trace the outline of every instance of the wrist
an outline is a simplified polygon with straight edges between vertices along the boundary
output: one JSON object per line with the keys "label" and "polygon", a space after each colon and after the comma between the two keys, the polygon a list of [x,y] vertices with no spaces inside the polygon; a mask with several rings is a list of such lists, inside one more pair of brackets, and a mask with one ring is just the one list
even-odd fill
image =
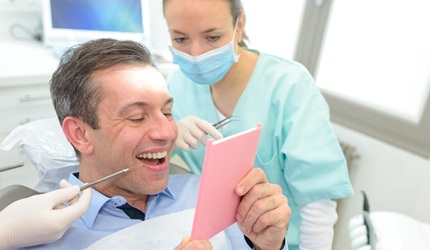
{"label": "wrist", "polygon": [[[261,248],[256,247],[253,243],[248,237],[244,235],[244,238],[247,244],[251,249],[260,250]],[[286,241],[284,236],[283,242],[282,240],[281,246],[280,248],[276,248],[282,250],[285,246]]]}

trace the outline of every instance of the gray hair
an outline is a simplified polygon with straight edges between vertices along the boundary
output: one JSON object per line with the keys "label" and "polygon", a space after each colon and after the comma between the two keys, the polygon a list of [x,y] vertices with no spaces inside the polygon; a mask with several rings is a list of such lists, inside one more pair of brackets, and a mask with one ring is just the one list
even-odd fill
{"label": "gray hair", "polygon": [[50,82],[50,88],[52,101],[60,123],[68,116],[78,117],[95,129],[99,128],[97,113],[97,107],[104,94],[103,89],[93,83],[92,74],[96,71],[106,69],[119,64],[130,64],[156,67],[153,59],[148,49],[139,43],[131,41],[122,41],[111,39],[98,39],[74,46],[67,50],[61,59],[58,68],[54,73]]}

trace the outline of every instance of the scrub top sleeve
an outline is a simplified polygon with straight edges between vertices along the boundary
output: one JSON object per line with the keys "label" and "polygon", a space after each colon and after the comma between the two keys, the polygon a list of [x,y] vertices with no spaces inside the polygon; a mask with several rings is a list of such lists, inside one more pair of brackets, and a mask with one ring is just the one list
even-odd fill
{"label": "scrub top sleeve", "polygon": [[296,204],[303,205],[317,200],[342,198],[352,194],[352,190],[346,165],[346,161],[338,141],[332,129],[329,117],[329,109],[327,104],[319,90],[316,86],[311,76],[305,72],[299,75],[294,86],[290,90],[288,97],[291,100],[285,104],[283,115],[283,127],[286,138],[281,148],[282,159],[285,161],[284,175]]}

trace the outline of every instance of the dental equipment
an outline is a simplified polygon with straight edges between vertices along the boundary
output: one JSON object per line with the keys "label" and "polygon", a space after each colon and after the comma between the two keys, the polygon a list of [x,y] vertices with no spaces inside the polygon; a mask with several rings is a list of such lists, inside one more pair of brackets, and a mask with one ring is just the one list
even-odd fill
{"label": "dental equipment", "polygon": [[0,172],[2,172],[13,169],[21,167],[25,166],[24,165],[24,163],[19,163],[11,166],[7,166],[3,168],[0,168]]}
{"label": "dental equipment", "polygon": [[219,121],[213,124],[213,126],[217,129],[218,129],[224,126],[233,121],[239,121],[238,119],[234,119],[234,117],[239,117],[237,116],[233,114],[234,115],[231,115],[222,120]]}
{"label": "dental equipment", "polygon": [[135,167],[130,167],[132,168],[127,168],[114,173],[104,177],[92,182],[88,183],[85,184],[80,187],[80,191],[82,191],[88,188],[100,183],[101,182],[105,181],[117,176],[128,172]]}

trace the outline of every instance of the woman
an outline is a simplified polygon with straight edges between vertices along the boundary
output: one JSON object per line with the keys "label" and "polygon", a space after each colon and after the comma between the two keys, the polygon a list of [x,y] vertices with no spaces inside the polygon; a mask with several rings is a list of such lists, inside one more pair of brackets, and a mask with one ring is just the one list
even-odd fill
{"label": "woman", "polygon": [[[242,39],[247,37],[244,33],[245,14],[240,1],[228,0],[163,0],[163,10],[172,42],[171,50],[174,62],[179,65],[180,71],[174,73],[169,80],[169,89],[175,101],[173,113],[178,122],[179,134],[177,145],[181,150],[175,150],[185,161],[193,172],[200,173],[204,155],[204,147],[196,148],[199,141],[205,143],[206,133],[216,138],[222,137],[209,124],[233,114],[239,116],[240,121],[231,123],[222,129],[223,136],[228,136],[256,126],[258,121],[264,125],[254,166],[265,170],[270,182],[279,184],[288,199],[292,214],[287,235],[289,249],[331,249],[333,237],[333,226],[337,219],[336,204],[332,199],[342,198],[352,194],[345,160],[339,144],[330,124],[328,107],[308,71],[298,63],[249,49],[245,45]],[[191,147],[197,149],[187,152]]]}

